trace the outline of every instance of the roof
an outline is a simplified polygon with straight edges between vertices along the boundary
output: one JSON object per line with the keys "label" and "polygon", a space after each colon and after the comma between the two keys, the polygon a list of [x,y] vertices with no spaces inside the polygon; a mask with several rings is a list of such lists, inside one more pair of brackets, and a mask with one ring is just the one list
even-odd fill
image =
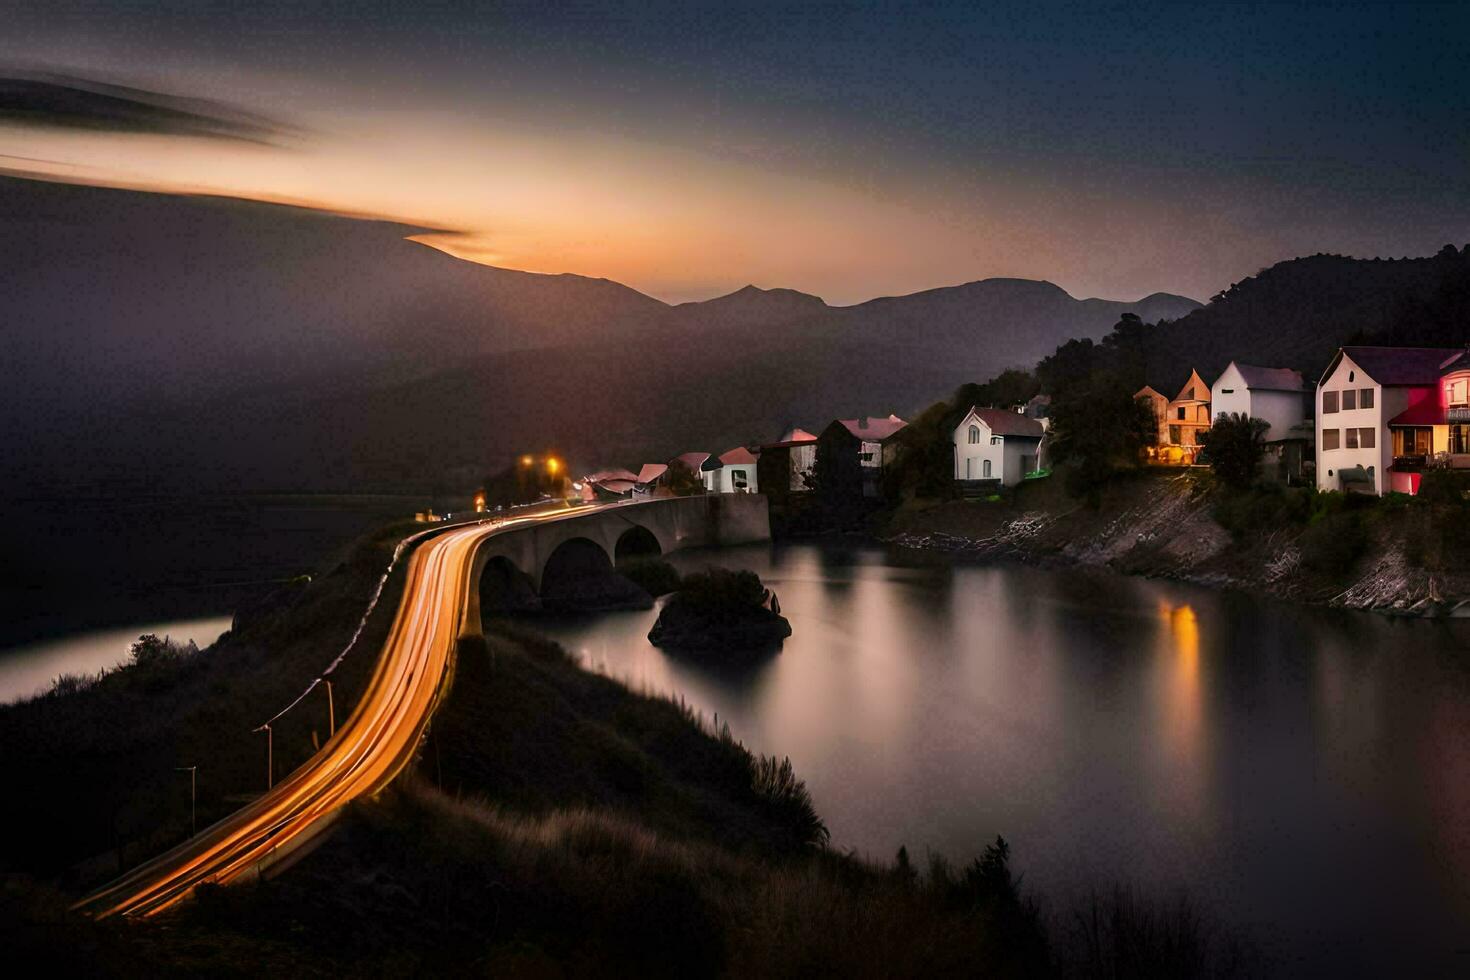
{"label": "roof", "polygon": [[[1179,387],[1179,394],[1171,402],[1208,402],[1210,397],[1210,387],[1198,373],[1197,369],[1191,369],[1189,376]],[[1203,387],[1204,398],[1198,397],[1199,391],[1194,392],[1195,398],[1186,398],[1182,396],[1195,385],[1196,381]]]}
{"label": "roof", "polygon": [[636,485],[634,481],[615,479],[602,481],[594,481],[597,488],[601,489],[614,494],[625,495],[630,493],[634,490]]}
{"label": "roof", "polygon": [[622,481],[635,482],[639,479],[637,475],[626,469],[608,469],[591,474],[584,478],[591,483],[607,483],[611,481]]}
{"label": "roof", "polygon": [[710,459],[710,454],[705,452],[687,452],[674,457],[670,462],[671,464],[676,461],[681,463],[694,472],[699,472],[706,460]]}
{"label": "roof", "polygon": [[637,482],[645,484],[654,482],[664,475],[668,468],[667,464],[657,463],[646,463],[642,465],[637,478]]}
{"label": "roof", "polygon": [[1136,399],[1143,397],[1149,397],[1165,401],[1169,400],[1160,392],[1148,384],[1144,386],[1132,396]]}
{"label": "roof", "polygon": [[1466,348],[1427,348],[1352,346],[1342,348],[1324,373],[1324,378],[1335,369],[1342,355],[1346,355],[1375,381],[1381,385],[1400,386],[1428,385],[1435,384],[1442,373],[1452,366],[1463,367],[1470,363]]}
{"label": "roof", "polygon": [[895,415],[889,415],[886,419],[882,418],[864,417],[860,419],[842,419],[838,421],[856,437],[864,441],[883,442],[905,427],[907,423]]}
{"label": "roof", "polygon": [[1388,425],[1444,425],[1447,421],[1446,411],[1439,401],[1438,397],[1429,397],[1421,399],[1388,421]]}
{"label": "roof", "polygon": [[1246,388],[1256,390],[1271,390],[1295,392],[1303,391],[1307,388],[1300,372],[1286,368],[1274,368],[1249,365],[1238,362],[1231,362],[1243,378]]}
{"label": "roof", "polygon": [[780,444],[813,442],[817,441],[817,436],[799,427],[795,427],[784,434],[779,441]]}
{"label": "roof", "polygon": [[754,464],[757,458],[748,450],[743,447],[737,447],[720,455],[719,460],[722,465]]}
{"label": "roof", "polygon": [[994,435],[1041,439],[1046,431],[1040,422],[1017,412],[1000,409],[972,407],[966,417],[967,421],[972,415],[984,422]]}

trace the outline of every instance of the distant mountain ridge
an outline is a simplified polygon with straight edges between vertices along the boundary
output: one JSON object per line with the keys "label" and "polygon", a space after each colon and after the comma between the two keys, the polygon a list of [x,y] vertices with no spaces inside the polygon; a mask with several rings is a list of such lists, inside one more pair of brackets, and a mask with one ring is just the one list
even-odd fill
{"label": "distant mountain ridge", "polygon": [[1074,298],[1050,281],[988,279],[840,307],[796,290],[749,286],[707,301],[670,305],[610,280],[519,272],[469,263],[407,239],[417,229],[275,205],[0,179],[0,299],[9,355],[0,367],[0,410],[7,419],[8,494],[33,489],[200,484],[219,490],[457,490],[525,449],[557,448],[576,466],[630,465],[694,449],[716,452],[835,417],[913,413],[967,382],[1033,363],[1070,337],[1102,337],[1125,312],[1159,324],[1158,371],[1197,366],[1208,374],[1232,359],[1310,370],[1339,343],[1368,335],[1404,341],[1411,320],[1439,323],[1437,344],[1464,332],[1454,281],[1465,282],[1466,254],[1389,262],[1317,256],[1280,264],[1225,291],[1208,305],[1160,292],[1133,302]]}

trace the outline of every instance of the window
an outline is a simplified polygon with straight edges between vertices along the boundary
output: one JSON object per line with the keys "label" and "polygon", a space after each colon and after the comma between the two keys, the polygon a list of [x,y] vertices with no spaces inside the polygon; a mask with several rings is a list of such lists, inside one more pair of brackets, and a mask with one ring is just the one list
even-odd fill
{"label": "window", "polygon": [[1335,391],[1328,391],[1323,393],[1322,398],[1322,408],[1324,414],[1331,413],[1335,413],[1339,410],[1338,405],[1338,393]]}
{"label": "window", "polygon": [[1322,432],[1322,448],[1325,450],[1335,450],[1339,448],[1339,438],[1340,434],[1338,429],[1324,429]]}
{"label": "window", "polygon": [[1354,389],[1346,389],[1341,392],[1341,407],[1344,412],[1357,409],[1357,391]]}
{"label": "window", "polygon": [[1419,455],[1428,456],[1432,451],[1432,429],[1427,427],[1420,428],[1394,428],[1393,433],[1393,452],[1395,456],[1414,456]]}
{"label": "window", "polygon": [[1359,389],[1359,394],[1358,403],[1360,408],[1365,409],[1370,409],[1374,407],[1374,390],[1370,388]]}
{"label": "window", "polygon": [[1345,448],[1350,449],[1355,449],[1359,448],[1358,438],[1359,430],[1356,428],[1348,428],[1344,430],[1345,436]]}
{"label": "window", "polygon": [[1454,424],[1449,426],[1449,452],[1453,454],[1470,454],[1470,424]]}
{"label": "window", "polygon": [[1181,421],[1186,420],[1186,408],[1182,406],[1177,409],[1177,419]]}
{"label": "window", "polygon": [[998,436],[992,436],[990,442],[991,445],[1001,445],[1002,441],[1002,437]]}
{"label": "window", "polygon": [[1234,388],[1227,388],[1222,390],[1222,394],[1230,395],[1234,393]]}
{"label": "window", "polygon": [[1360,448],[1369,449],[1375,448],[1376,438],[1376,429],[1369,427],[1359,429],[1359,444]]}
{"label": "window", "polygon": [[1465,405],[1470,399],[1470,379],[1457,379],[1447,386],[1447,403],[1454,405]]}
{"label": "window", "polygon": [[1169,432],[1169,440],[1170,444],[1177,445],[1181,445],[1181,427],[1176,425],[1170,425],[1168,430]]}
{"label": "window", "polygon": [[738,469],[732,471],[732,485],[735,490],[744,490],[748,488],[747,471]]}
{"label": "window", "polygon": [[982,471],[983,473],[983,478],[988,479],[992,477],[992,461],[988,459],[983,461]]}
{"label": "window", "polygon": [[968,434],[968,440],[969,444],[979,444],[981,434],[978,426],[973,425],[969,427]]}

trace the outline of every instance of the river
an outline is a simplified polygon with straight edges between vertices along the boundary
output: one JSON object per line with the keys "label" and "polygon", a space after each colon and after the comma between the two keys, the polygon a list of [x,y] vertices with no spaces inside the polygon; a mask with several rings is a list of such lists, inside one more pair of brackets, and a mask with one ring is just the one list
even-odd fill
{"label": "river", "polygon": [[965,861],[1003,833],[1026,883],[1062,914],[1091,889],[1122,883],[1160,899],[1182,894],[1261,950],[1284,972],[1376,969],[1404,966],[1405,948],[1425,955],[1424,969],[1470,970],[1470,623],[1392,620],[1369,614],[1291,606],[1241,595],[1086,570],[900,562],[879,548],[760,546],[671,556],[684,571],[711,563],[754,569],[777,592],[794,631],[781,653],[747,670],[716,670],[658,652],[645,639],[656,612],[623,613],[540,625],[592,667],[637,688],[680,695],[757,751],[788,755],[807,782],[838,847],[889,860],[900,845]]}

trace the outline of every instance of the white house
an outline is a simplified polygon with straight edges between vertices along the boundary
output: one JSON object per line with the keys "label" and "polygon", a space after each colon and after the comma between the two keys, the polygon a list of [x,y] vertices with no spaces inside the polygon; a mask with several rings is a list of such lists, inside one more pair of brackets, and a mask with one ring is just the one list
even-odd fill
{"label": "white house", "polygon": [[954,431],[955,480],[998,480],[1003,486],[1015,486],[1028,474],[1038,469],[1039,449],[1045,430],[1040,421],[1016,412],[1000,409],[972,407]]}
{"label": "white house", "polygon": [[1261,367],[1232,361],[1211,387],[1211,407],[1216,416],[1238,414],[1268,423],[1264,438],[1268,463],[1274,463],[1280,476],[1294,480],[1302,474],[1304,459],[1309,459],[1314,435],[1308,421],[1309,394],[1307,385],[1299,372],[1290,369]]}
{"label": "white house", "polygon": [[1464,399],[1465,380],[1470,379],[1470,349],[1454,348],[1343,347],[1336,354],[1319,382],[1316,394],[1317,485],[1320,490],[1351,490],[1381,494],[1394,491],[1416,494],[1423,470],[1431,465],[1470,466],[1470,446],[1454,439],[1470,440],[1470,426],[1455,423],[1461,412],[1470,424],[1470,409],[1457,407],[1454,398]]}
{"label": "white house", "polygon": [[702,475],[707,492],[757,493],[757,459],[751,452],[743,447],[738,447],[706,460],[703,465]]}
{"label": "white house", "polygon": [[1290,369],[1261,367],[1232,361],[1211,387],[1211,407],[1215,415],[1236,413],[1269,423],[1263,440],[1270,443],[1299,437],[1301,426],[1306,416],[1307,387],[1300,373]]}

